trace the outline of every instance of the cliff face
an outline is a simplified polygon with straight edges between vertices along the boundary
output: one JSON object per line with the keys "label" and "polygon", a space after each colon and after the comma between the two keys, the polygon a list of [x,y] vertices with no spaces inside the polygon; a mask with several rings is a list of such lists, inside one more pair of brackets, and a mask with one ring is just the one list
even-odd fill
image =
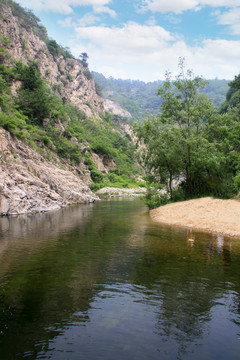
{"label": "cliff face", "polygon": [[[45,78],[54,91],[67,101],[71,102],[84,112],[88,117],[95,116],[97,117],[100,112],[104,112],[103,102],[101,97],[97,95],[95,88],[95,83],[88,70],[80,60],[65,57],[61,54],[51,54],[45,42],[39,38],[31,27],[21,18],[13,15],[11,8],[0,3],[0,10],[1,14],[0,21],[0,27],[1,35],[0,44],[4,47],[7,52],[2,61],[7,65],[11,65],[12,60],[16,61],[20,60],[26,64],[33,60],[38,63],[42,77]],[[13,91],[19,86],[16,82],[13,86]],[[9,39],[4,45],[2,39],[4,38]]]}
{"label": "cliff face", "polygon": [[[38,20],[33,13],[26,11],[11,0],[0,0],[0,78],[3,84],[0,95],[0,215],[20,214],[58,209],[69,204],[92,202],[100,199],[89,190],[89,183],[95,188],[105,183],[122,181],[121,176],[128,176],[134,165],[132,133],[128,125],[124,124],[118,119],[113,120],[105,110],[103,100],[97,93],[95,84],[84,57],[80,60],[74,59],[67,49],[61,47],[53,40],[48,39],[45,28],[38,24]],[[15,65],[18,60],[28,66]],[[47,86],[53,90],[55,94],[48,90]],[[33,79],[34,87],[29,79]]]}
{"label": "cliff face", "polygon": [[105,99],[104,102],[104,106],[105,110],[109,111],[109,112],[129,119],[133,117],[132,116],[128,111],[123,109],[120,104],[114,101],[107,99]]}
{"label": "cliff face", "polygon": [[[13,136],[7,131],[0,127],[0,216],[7,215],[55,210],[70,204],[93,202],[100,199],[91,192],[87,184],[92,182],[88,170],[82,161],[78,168],[70,166],[68,162],[55,157],[56,164],[47,161],[24,142]],[[63,100],[73,104],[85,113],[87,117],[99,118],[99,113],[104,112],[102,98],[96,94],[94,80],[89,77],[89,70],[81,61],[65,56],[60,53],[51,53],[47,45],[30,25],[19,16],[14,16],[11,7],[5,5],[0,2],[0,48],[5,50],[0,52],[0,62],[11,69],[15,62],[20,60],[27,65],[31,61],[35,61],[38,65],[42,77],[46,79],[48,84]],[[13,80],[11,86],[11,90],[14,95],[21,85],[21,81]],[[55,127],[65,130],[61,121],[56,119]]]}
{"label": "cliff face", "polygon": [[77,175],[72,172],[70,168],[59,164],[56,166],[47,162],[42,156],[35,152],[28,146],[11,135],[0,127],[0,215],[7,215],[56,210],[67,205],[79,203],[87,203],[99,200],[90,190]]}

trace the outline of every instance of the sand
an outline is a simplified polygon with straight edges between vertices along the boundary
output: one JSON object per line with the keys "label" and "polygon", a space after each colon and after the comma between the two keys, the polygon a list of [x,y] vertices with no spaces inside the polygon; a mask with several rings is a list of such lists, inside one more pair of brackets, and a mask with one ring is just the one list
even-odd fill
{"label": "sand", "polygon": [[240,201],[236,200],[228,200],[214,199],[210,197],[203,198],[169,204],[150,211],[150,215],[153,221],[172,225],[185,227],[197,230],[215,233],[222,235],[233,237],[240,237]]}

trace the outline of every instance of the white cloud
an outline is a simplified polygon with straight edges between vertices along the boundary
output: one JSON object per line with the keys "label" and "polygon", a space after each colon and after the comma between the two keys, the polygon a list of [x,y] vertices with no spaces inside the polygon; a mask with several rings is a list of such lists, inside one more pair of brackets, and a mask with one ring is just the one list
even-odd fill
{"label": "white cloud", "polygon": [[70,48],[76,56],[83,51],[87,52],[89,56],[90,69],[101,72],[107,76],[119,77],[147,81],[151,81],[163,79],[166,70],[170,71],[175,75],[179,72],[178,65],[178,61],[179,57],[185,57],[188,68],[192,69],[196,75],[201,75],[206,78],[221,78],[232,79],[240,70],[239,66],[240,50],[240,41],[214,40],[209,39],[204,41],[198,46],[189,46],[182,40],[178,37],[171,34],[159,26],[152,26],[142,25],[131,22],[122,27],[76,27],[77,38],[74,45]]}
{"label": "white cloud", "polygon": [[63,20],[59,20],[58,22],[62,27],[66,28],[71,27],[71,28],[75,26],[75,24],[73,22],[72,17],[68,17]]}
{"label": "white cloud", "polygon": [[112,18],[116,18],[117,17],[117,13],[113,10],[108,7],[100,5],[96,5],[98,6],[93,6],[93,9],[95,13],[106,13],[112,17]]}
{"label": "white cloud", "polygon": [[96,22],[100,20],[100,18],[91,13],[86,13],[88,14],[85,14],[82,18],[78,19],[78,26],[87,26],[95,24]]}
{"label": "white cloud", "polygon": [[153,26],[141,25],[134,22],[130,22],[121,27],[115,27],[111,28],[102,26],[94,27],[77,27],[75,30],[78,37],[82,39],[86,39],[99,46],[107,51],[111,51],[111,53],[124,53],[131,57],[131,54],[136,54],[145,52],[147,53],[161,47],[166,43],[175,39],[170,33],[159,26]]}
{"label": "white cloud", "polygon": [[240,8],[235,8],[237,9],[232,9],[227,12],[217,14],[218,24],[223,25],[228,25],[230,28],[231,33],[235,35],[240,35]]}
{"label": "white cloud", "polygon": [[151,17],[146,21],[145,22],[146,25],[155,26],[157,23],[155,17],[151,16],[153,17]]}
{"label": "white cloud", "polygon": [[179,14],[187,10],[193,10],[197,11],[201,9],[201,8],[205,6],[218,7],[226,7],[230,8],[240,6],[240,0],[198,0],[169,0],[165,1],[159,0],[142,0],[142,10],[149,10],[153,12],[159,12],[163,13],[172,12],[176,14]]}
{"label": "white cloud", "polygon": [[59,1],[53,0],[31,0],[31,4],[28,0],[18,0],[18,3],[24,7],[29,8],[33,10],[40,11],[50,11],[65,14],[69,14],[73,12],[73,8],[77,6],[91,6],[101,8],[101,6],[105,13],[106,12],[111,12],[111,10],[110,9],[105,7],[105,5],[108,5],[113,0],[57,0]]}
{"label": "white cloud", "polygon": [[58,23],[64,28],[74,28],[78,26],[87,26],[92,25],[101,20],[100,19],[100,18],[91,13],[87,13],[82,17],[77,20],[77,22],[74,22],[72,18],[73,17],[68,17],[63,20],[59,20]]}
{"label": "white cloud", "polygon": [[147,9],[152,11],[153,12],[160,12],[164,13],[169,12],[173,12],[177,14],[181,13],[186,10],[190,9],[194,9],[198,4],[198,0],[184,0],[180,1],[176,0],[161,1],[157,0],[144,0],[143,3],[143,8],[141,9]]}
{"label": "white cloud", "polygon": [[[190,47],[180,35],[174,34],[157,25],[154,18],[149,16],[142,25],[135,22],[129,22],[121,26],[109,27],[107,25],[93,26],[101,20],[100,13],[105,13],[116,18],[116,13],[108,7],[112,0],[58,0],[31,0],[31,8],[37,7],[46,10],[58,11],[69,15],[64,21],[58,22],[64,27],[72,27],[75,31],[70,45],[71,51],[76,57],[83,52],[88,52],[90,69],[101,72],[109,76],[152,81],[164,78],[165,71],[169,70],[174,74],[178,74],[178,57],[186,57],[187,65],[198,75],[202,75],[207,78],[213,78],[218,77],[230,79],[240,72],[239,60],[240,56],[240,41],[214,40],[209,39]],[[153,12],[166,12],[175,19],[179,20],[180,16],[176,15],[186,10],[197,10],[201,7],[209,5],[216,8],[215,16],[219,24],[229,26],[234,34],[240,34],[240,0],[170,0],[166,1],[160,0],[137,0]],[[71,15],[75,6],[83,6],[91,4],[93,12],[86,14],[76,21],[76,14]],[[29,0],[20,0],[20,4],[29,7]],[[220,6],[226,6],[222,10]]]}

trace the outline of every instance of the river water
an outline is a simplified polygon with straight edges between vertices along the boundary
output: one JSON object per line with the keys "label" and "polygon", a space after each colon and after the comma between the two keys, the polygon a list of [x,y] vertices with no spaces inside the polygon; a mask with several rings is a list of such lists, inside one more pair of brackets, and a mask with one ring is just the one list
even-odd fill
{"label": "river water", "polygon": [[102,359],[106,360],[187,359],[201,360],[216,359],[240,359],[240,240],[208,234],[191,232],[184,229],[161,225],[151,222],[147,209],[139,199],[105,200],[95,204],[75,206],[50,213],[20,216],[15,218],[0,218],[0,360],[21,360],[50,359],[57,360]]}

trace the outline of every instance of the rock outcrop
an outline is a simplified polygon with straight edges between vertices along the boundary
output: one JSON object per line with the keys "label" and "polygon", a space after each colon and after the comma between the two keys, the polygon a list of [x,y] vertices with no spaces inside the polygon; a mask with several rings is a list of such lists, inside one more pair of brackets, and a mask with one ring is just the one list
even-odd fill
{"label": "rock outcrop", "polygon": [[105,110],[106,110],[113,114],[118,115],[122,117],[130,119],[133,116],[128,111],[123,109],[120,104],[116,102],[109,99],[105,99],[104,102],[104,106]]}
{"label": "rock outcrop", "polygon": [[110,187],[106,187],[97,191],[96,194],[100,196],[113,197],[136,197],[145,195],[147,191],[147,189],[143,187],[139,188],[122,188]]}
{"label": "rock outcrop", "polygon": [[48,162],[39,154],[34,151],[28,146],[19,140],[12,136],[5,130],[0,127],[0,216],[55,210],[65,206],[77,203],[87,203],[99,200],[97,196],[92,193],[88,186],[86,186],[80,178],[71,171],[66,168],[62,168]]}
{"label": "rock outcrop", "polygon": [[[50,87],[65,100],[74,104],[85,113],[89,117],[94,116],[98,117],[99,112],[104,112],[103,100],[96,92],[95,83],[87,67],[79,60],[69,57],[65,57],[59,53],[51,53],[48,48],[46,42],[41,39],[34,29],[30,26],[19,16],[14,16],[10,7],[0,3],[0,10],[1,14],[0,23],[0,44],[5,48],[6,52],[0,55],[5,59],[0,59],[7,65],[12,66],[13,61],[21,61],[27,65],[31,61],[37,61],[41,75],[46,79]],[[15,92],[20,83],[14,82],[11,90]],[[2,39],[6,39],[4,45]]]}

